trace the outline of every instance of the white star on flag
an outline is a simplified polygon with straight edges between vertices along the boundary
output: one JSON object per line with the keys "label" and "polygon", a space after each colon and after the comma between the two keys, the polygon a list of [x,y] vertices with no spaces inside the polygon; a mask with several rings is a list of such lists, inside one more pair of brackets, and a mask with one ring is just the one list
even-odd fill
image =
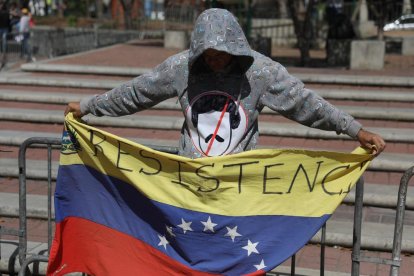
{"label": "white star on flag", "polygon": [[228,227],[226,227],[228,232],[224,235],[226,236],[230,236],[233,242],[234,242],[235,238],[235,237],[239,236],[243,236],[237,232],[237,227],[236,225],[233,229]]}
{"label": "white star on flag", "polygon": [[203,231],[208,231],[208,230],[214,233],[214,228],[217,224],[212,222],[210,216],[209,216],[207,221],[206,222],[202,221],[200,222],[205,226]]}
{"label": "white star on flag", "polygon": [[184,235],[186,232],[187,231],[193,231],[191,227],[190,226],[192,222],[185,222],[183,218],[181,220],[182,223],[178,225],[177,226],[183,229]]}
{"label": "white star on flag", "polygon": [[166,224],[166,230],[169,235],[175,237],[176,236],[173,232],[173,230],[171,226],[167,226]]}
{"label": "white star on flag", "polygon": [[258,253],[257,254],[259,253],[256,248],[256,246],[257,246],[259,242],[253,243],[249,240],[248,239],[248,244],[246,246],[242,247],[243,249],[247,250],[247,253],[249,257],[252,252],[254,253]]}
{"label": "white star on flag", "polygon": [[166,251],[167,244],[169,244],[169,243],[166,238],[165,236],[158,235],[158,236],[160,240],[159,244],[157,245],[159,246],[163,246]]}
{"label": "white star on flag", "polygon": [[260,270],[266,267],[265,263],[264,265],[264,260],[262,259],[260,263],[261,264],[255,265],[254,265],[258,271],[259,270]]}

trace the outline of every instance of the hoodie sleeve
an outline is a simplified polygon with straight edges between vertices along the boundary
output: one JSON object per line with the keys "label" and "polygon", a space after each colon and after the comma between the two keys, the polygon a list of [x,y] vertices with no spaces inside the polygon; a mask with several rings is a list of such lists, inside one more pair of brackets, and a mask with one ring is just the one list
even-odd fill
{"label": "hoodie sleeve", "polygon": [[169,98],[175,97],[183,86],[183,75],[187,66],[186,54],[178,54],[171,57],[156,67],[150,72],[139,76],[101,95],[96,95],[82,99],[80,105],[82,114],[86,114],[90,113],[96,116],[120,116],[127,115],[147,109]]}
{"label": "hoodie sleeve", "polygon": [[282,65],[276,63],[276,65],[271,66],[268,71],[270,74],[270,79],[265,92],[261,98],[261,104],[268,107],[273,110],[288,118],[307,126],[324,130],[336,131],[337,134],[344,133],[355,139],[362,125],[347,113],[337,108],[325,100],[312,90],[305,88],[303,83],[298,79],[290,75]]}

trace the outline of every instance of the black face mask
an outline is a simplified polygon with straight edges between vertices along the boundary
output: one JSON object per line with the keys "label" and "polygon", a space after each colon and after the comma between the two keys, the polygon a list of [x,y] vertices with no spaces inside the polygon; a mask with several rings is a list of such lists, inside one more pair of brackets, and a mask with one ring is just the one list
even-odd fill
{"label": "black face mask", "polygon": [[[191,66],[190,74],[215,73],[214,72],[214,71],[210,69],[210,68],[201,55],[193,64],[192,68]],[[240,66],[239,65],[238,58],[234,57],[226,67],[218,72],[219,73],[238,74],[242,74],[243,72]]]}

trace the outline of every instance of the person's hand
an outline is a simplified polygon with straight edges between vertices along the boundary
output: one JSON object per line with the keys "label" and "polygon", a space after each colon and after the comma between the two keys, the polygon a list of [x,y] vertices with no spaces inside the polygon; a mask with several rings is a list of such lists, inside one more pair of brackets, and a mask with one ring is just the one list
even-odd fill
{"label": "person's hand", "polygon": [[357,133],[357,138],[362,147],[365,148],[372,150],[372,155],[377,156],[385,149],[386,145],[385,141],[383,139],[380,135],[362,129]]}
{"label": "person's hand", "polygon": [[66,107],[64,114],[65,116],[69,113],[73,113],[74,118],[80,118],[85,114],[82,114],[80,107],[80,103],[78,102],[70,102]]}

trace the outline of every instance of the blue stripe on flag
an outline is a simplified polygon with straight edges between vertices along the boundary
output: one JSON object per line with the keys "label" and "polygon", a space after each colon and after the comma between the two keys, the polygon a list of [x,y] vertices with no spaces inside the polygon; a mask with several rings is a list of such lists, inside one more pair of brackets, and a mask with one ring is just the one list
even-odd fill
{"label": "blue stripe on flag", "polygon": [[319,218],[282,216],[247,216],[239,217],[225,216],[194,211],[176,207],[151,200],[142,194],[133,186],[118,179],[110,177],[84,165],[68,165],[59,167],[58,181],[55,197],[56,213],[56,221],[60,222],[67,217],[80,217],[106,226],[134,237],[143,241],[181,263],[194,269],[207,272],[237,275],[253,272],[259,268],[265,271],[271,270],[300,249],[320,228],[330,216],[326,215]]}

